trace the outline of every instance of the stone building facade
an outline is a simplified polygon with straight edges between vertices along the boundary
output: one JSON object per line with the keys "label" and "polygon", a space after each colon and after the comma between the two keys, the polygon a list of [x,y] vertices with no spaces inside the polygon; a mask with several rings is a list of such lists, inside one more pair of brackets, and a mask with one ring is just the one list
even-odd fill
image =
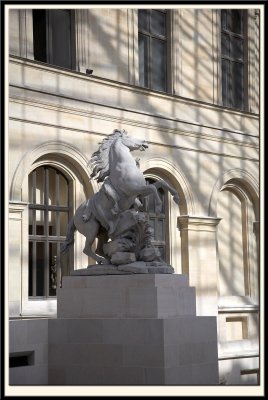
{"label": "stone building facade", "polygon": [[11,6],[8,12],[9,34],[9,60],[8,65],[9,95],[8,116],[9,256],[8,260],[10,336],[11,353],[21,352],[30,336],[36,333],[42,342],[36,345],[37,363],[33,366],[13,368],[11,374],[15,383],[20,369],[29,368],[35,373],[37,383],[46,383],[44,346],[47,318],[56,317],[56,287],[62,274],[68,274],[71,269],[85,268],[92,261],[83,253],[84,237],[77,232],[73,251],[65,262],[65,271],[61,270],[59,249],[65,235],[68,221],[79,204],[99,190],[98,183],[89,180],[91,171],[86,163],[103,138],[117,128],[124,129],[132,136],[149,141],[149,150],[138,154],[141,169],[148,180],[166,179],[179,193],[181,200],[179,209],[166,192],[162,194],[165,205],[161,216],[155,216],[153,203],[147,204],[151,222],[155,229],[155,243],[177,274],[189,275],[190,285],[196,287],[198,315],[217,316],[220,384],[258,384],[259,380],[259,70],[259,41],[260,9],[178,8],[159,9],[115,8],[28,9]]}

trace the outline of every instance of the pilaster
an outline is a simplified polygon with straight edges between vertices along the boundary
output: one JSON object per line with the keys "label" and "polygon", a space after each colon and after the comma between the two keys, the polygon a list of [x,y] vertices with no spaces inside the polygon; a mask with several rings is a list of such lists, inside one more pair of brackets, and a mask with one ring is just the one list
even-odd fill
{"label": "pilaster", "polygon": [[26,226],[25,221],[28,216],[27,209],[28,211],[27,203],[21,202],[12,202],[9,206],[9,223],[8,227],[9,241],[8,272],[9,286],[8,284],[9,310],[9,316],[19,316],[21,312],[23,289],[22,291],[22,276],[25,268],[25,254],[29,254],[26,247],[28,244],[28,234],[27,230],[28,224]]}
{"label": "pilaster", "polygon": [[220,218],[189,216],[178,216],[178,227],[181,233],[182,247],[182,273],[189,276],[190,285],[196,287],[197,303],[197,315],[217,315],[218,295],[217,291],[218,277],[217,239],[216,234],[217,228]]}

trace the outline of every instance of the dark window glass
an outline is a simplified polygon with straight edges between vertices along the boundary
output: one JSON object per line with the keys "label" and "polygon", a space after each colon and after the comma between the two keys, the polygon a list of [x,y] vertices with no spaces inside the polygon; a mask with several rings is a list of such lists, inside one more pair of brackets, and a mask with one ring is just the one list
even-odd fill
{"label": "dark window glass", "polygon": [[230,54],[230,39],[228,35],[224,34],[222,34],[221,41],[222,55],[229,56]]}
{"label": "dark window glass", "polygon": [[69,187],[68,181],[61,172],[51,167],[46,166],[44,167],[39,167],[32,172],[29,177],[29,199],[31,199],[29,206],[29,296],[36,297],[47,297],[56,295],[57,280],[60,275],[59,257],[60,253],[60,245],[65,240],[70,212]]}
{"label": "dark window glass", "polygon": [[221,24],[222,28],[221,39],[222,74],[222,101],[224,106],[242,109],[245,107],[245,90],[244,86],[245,72],[245,22],[244,20],[246,11],[240,10],[221,10]]}
{"label": "dark window glass", "polygon": [[[162,209],[160,214],[156,215],[156,203],[155,198],[152,194],[144,199],[144,211],[148,213],[149,222],[154,231],[154,236],[153,245],[159,249],[162,259],[168,262],[166,254],[167,254],[166,249],[166,237],[167,215],[167,200],[166,202],[167,193],[163,189],[159,188],[158,193],[161,199],[162,203]],[[150,178],[146,178],[147,184],[151,184],[157,181]]]}
{"label": "dark window glass", "polygon": [[239,34],[243,34],[243,11],[241,10],[232,10],[230,14],[231,14],[231,28],[232,32]]}
{"label": "dark window glass", "polygon": [[151,32],[158,35],[165,36],[166,34],[166,15],[165,13],[153,10],[152,9],[151,16]]}
{"label": "dark window glass", "polygon": [[52,64],[71,69],[71,24],[70,11],[66,10],[49,10],[49,16],[50,44],[50,63]]}
{"label": "dark window glass", "polygon": [[233,39],[231,42],[231,49],[230,56],[231,58],[243,61],[244,50],[243,47],[244,42],[242,39],[235,37],[233,37]]}
{"label": "dark window glass", "polygon": [[140,33],[139,38],[139,77],[140,85],[145,87],[149,87],[149,38],[146,36]]}
{"label": "dark window glass", "polygon": [[167,46],[166,23],[166,14],[165,10],[157,11],[159,10],[138,10],[139,43],[139,82],[141,86],[161,91],[167,91]]}
{"label": "dark window glass", "polygon": [[33,10],[33,40],[34,54],[34,58],[39,61],[46,62],[47,62],[47,30],[46,15],[46,11],[44,10]]}
{"label": "dark window glass", "polygon": [[243,106],[243,90],[244,86],[243,81],[244,83],[243,69],[243,65],[240,63],[235,63],[235,61],[232,65],[233,69],[233,78],[236,83],[233,88],[234,91],[233,96],[233,102],[235,107],[238,108],[242,108]]}
{"label": "dark window glass", "polygon": [[139,30],[144,30],[148,32],[149,30],[149,14],[148,10],[138,10],[138,26]]}
{"label": "dark window glass", "polygon": [[34,52],[34,57],[36,60],[48,63],[70,69],[72,68],[72,52],[71,45],[72,41],[71,34],[71,14],[70,10],[33,10],[33,30]]}
{"label": "dark window glass", "polygon": [[166,90],[166,43],[163,41],[156,39],[152,38],[151,44],[152,48],[152,60],[154,60],[152,64],[152,87],[157,90],[164,91]]}

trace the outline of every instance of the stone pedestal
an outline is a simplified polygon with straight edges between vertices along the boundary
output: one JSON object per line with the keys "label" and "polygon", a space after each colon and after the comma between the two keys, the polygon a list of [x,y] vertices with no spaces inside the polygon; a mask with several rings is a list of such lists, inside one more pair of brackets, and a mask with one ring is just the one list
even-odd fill
{"label": "stone pedestal", "polygon": [[78,276],[64,277],[62,288],[58,290],[58,318],[49,322],[49,365],[48,378],[49,384],[79,385],[205,385],[218,384],[217,330],[215,317],[197,317],[195,311],[195,289],[188,286],[188,278],[182,275],[160,274],[137,274],[133,275],[91,276]]}

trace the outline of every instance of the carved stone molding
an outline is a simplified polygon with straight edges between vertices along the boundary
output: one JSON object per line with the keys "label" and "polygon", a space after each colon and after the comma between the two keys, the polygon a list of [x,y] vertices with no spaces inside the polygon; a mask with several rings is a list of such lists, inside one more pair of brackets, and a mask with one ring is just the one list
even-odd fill
{"label": "carved stone molding", "polygon": [[177,222],[177,226],[180,231],[184,230],[199,231],[209,231],[211,232],[216,231],[217,226],[221,220],[221,218],[208,217],[183,215],[183,216],[178,217]]}
{"label": "carved stone molding", "polygon": [[20,202],[22,201],[13,202],[13,201],[9,203],[9,212],[12,213],[21,213],[27,208],[29,203],[25,202]]}

